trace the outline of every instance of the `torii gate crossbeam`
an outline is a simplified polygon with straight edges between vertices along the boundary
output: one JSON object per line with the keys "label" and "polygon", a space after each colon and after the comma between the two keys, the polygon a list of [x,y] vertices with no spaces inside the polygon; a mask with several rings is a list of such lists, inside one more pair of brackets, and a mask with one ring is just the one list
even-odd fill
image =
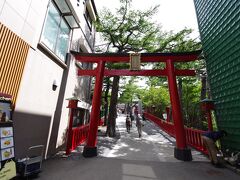
{"label": "torii gate crossbeam", "polygon": [[191,161],[192,159],[191,150],[187,147],[184,128],[180,103],[178,91],[177,87],[176,76],[194,76],[195,74],[194,70],[179,69],[175,69],[174,62],[188,62],[197,60],[201,52],[202,51],[193,51],[195,52],[181,53],[141,53],[141,62],[164,62],[166,65],[165,69],[159,70],[141,70],[137,71],[123,70],[111,70],[105,69],[105,63],[123,63],[121,62],[128,63],[130,59],[129,54],[117,53],[105,53],[101,54],[91,53],[86,53],[70,52],[75,56],[76,61],[83,62],[97,63],[98,65],[96,69],[92,70],[86,70],[78,69],[78,76],[96,76],[96,81],[95,85],[93,98],[92,103],[92,109],[90,117],[90,125],[89,134],[86,146],[84,147],[83,156],[88,157],[92,157],[97,155],[97,130],[100,111],[102,86],[104,76],[167,76],[172,110],[174,125],[176,136],[176,146],[174,150],[174,154],[175,158],[185,161]]}

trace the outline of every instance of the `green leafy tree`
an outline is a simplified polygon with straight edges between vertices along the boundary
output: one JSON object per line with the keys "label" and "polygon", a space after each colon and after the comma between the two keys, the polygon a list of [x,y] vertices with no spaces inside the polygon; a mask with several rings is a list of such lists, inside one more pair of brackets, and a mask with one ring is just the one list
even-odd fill
{"label": "green leafy tree", "polygon": [[[199,106],[200,100],[201,100],[207,97],[206,88],[207,81],[206,80],[206,76],[204,76],[205,70],[205,64],[204,60],[200,59],[200,60],[192,62],[184,63],[175,63],[175,68],[180,69],[195,69],[197,73],[197,76],[193,78],[185,77],[177,77],[178,89],[183,113],[183,117],[186,125],[200,127],[201,121],[205,120],[204,119]],[[160,50],[166,52],[187,52],[196,50],[201,49],[201,43],[197,39],[193,39],[188,36],[192,33],[192,29],[185,29],[174,35],[170,35],[164,40],[166,41],[161,41],[161,47],[155,51]],[[167,78],[150,77],[148,83],[151,86],[164,86],[167,82]],[[158,63],[153,66],[154,69],[164,69],[166,64],[162,63]]]}
{"label": "green leafy tree", "polygon": [[[113,14],[109,9],[105,8],[99,14],[99,21],[96,22],[97,31],[100,32],[104,41],[104,46],[99,46],[97,51],[106,52],[126,53],[131,52],[170,52],[175,49],[177,51],[184,50],[186,46],[190,49],[196,48],[194,40],[189,40],[186,36],[192,32],[186,29],[175,34],[171,32],[170,33],[162,32],[160,26],[156,23],[152,21],[153,17],[158,10],[158,6],[153,7],[147,10],[142,11],[140,10],[133,10],[131,6],[131,0],[120,0],[121,4],[116,10]],[[110,103],[109,111],[107,132],[109,136],[115,136],[116,112],[116,108],[118,97],[119,83],[120,77],[114,75],[113,79]],[[110,69],[117,69],[122,68],[127,66],[120,64],[109,65],[106,66]]]}
{"label": "green leafy tree", "polygon": [[153,86],[148,89],[143,90],[141,96],[142,94],[141,98],[145,107],[155,107],[154,112],[151,112],[162,119],[162,115],[165,111],[165,108],[170,105],[169,94],[168,89],[165,87],[153,87]]}
{"label": "green leafy tree", "polygon": [[182,108],[183,112],[184,122],[186,126],[201,129],[206,129],[206,127],[204,127],[206,123],[206,118],[201,117],[203,116],[201,109],[201,102],[200,104],[201,98],[200,94],[201,88],[201,82],[199,79],[193,78],[187,78],[183,80],[183,84],[182,91],[183,91],[182,98]]}
{"label": "green leafy tree", "polygon": [[139,87],[135,84],[136,82],[136,77],[131,77],[126,84],[125,84],[121,87],[122,91],[122,92],[119,98],[119,102],[122,103],[128,104],[132,104],[134,96],[138,96],[138,97],[140,96],[139,93],[140,92]]}
{"label": "green leafy tree", "polygon": [[[157,6],[145,11],[135,10],[131,10],[131,0],[120,0],[121,4],[114,14],[108,9],[105,8],[101,13],[100,11],[99,21],[96,23],[97,31],[101,33],[104,41],[107,42],[106,47],[103,51],[107,52],[111,52],[124,53],[134,51],[134,52],[147,51],[153,47],[156,39],[160,32],[158,25],[151,21],[152,17],[157,11]],[[108,125],[107,130],[109,136],[115,136],[116,107],[117,103],[120,77],[114,75],[113,81],[109,111]],[[108,68],[112,69],[119,68],[119,65],[114,65]]]}

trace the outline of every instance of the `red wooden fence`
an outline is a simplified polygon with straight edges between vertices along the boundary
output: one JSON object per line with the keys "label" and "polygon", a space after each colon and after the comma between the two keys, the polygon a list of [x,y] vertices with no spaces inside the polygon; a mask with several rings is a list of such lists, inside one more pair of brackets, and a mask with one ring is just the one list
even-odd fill
{"label": "red wooden fence", "polygon": [[[203,144],[201,137],[201,135],[204,131],[203,130],[199,130],[185,127],[184,129],[185,129],[186,140],[188,145],[193,147],[198,150],[204,153],[205,154],[207,154],[207,151]],[[172,136],[175,137],[175,134],[174,125],[172,122],[168,122],[157,117],[151,114],[145,112],[144,114],[145,118],[155,123],[156,124],[167,133]]]}
{"label": "red wooden fence", "polygon": [[204,154],[208,154],[207,153],[206,147],[203,144],[203,142],[201,136],[202,133],[206,131],[196,129],[188,128],[184,128],[185,130],[185,132],[187,144],[204,153]]}
{"label": "red wooden fence", "polygon": [[80,126],[81,127],[72,128],[72,142],[70,152],[75,149],[77,149],[75,148],[81,144],[81,143],[85,142],[88,136],[89,128],[89,123],[88,125]]}
{"label": "red wooden fence", "polygon": [[[89,124],[85,125],[79,127],[75,127],[71,129],[71,134],[72,134],[71,136],[72,138],[70,142],[71,142],[71,144],[70,149],[68,149],[66,150],[66,154],[71,154],[69,153],[77,148],[77,146],[78,146],[86,141],[88,137],[89,129]],[[99,124],[97,125],[102,126],[104,123],[104,119],[102,118],[103,119],[99,119]]]}

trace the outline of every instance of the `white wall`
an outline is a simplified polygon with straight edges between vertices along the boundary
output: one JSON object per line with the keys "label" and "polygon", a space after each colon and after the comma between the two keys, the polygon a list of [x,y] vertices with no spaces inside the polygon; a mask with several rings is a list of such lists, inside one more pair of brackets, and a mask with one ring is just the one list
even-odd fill
{"label": "white wall", "polygon": [[[26,62],[15,108],[16,127],[19,128],[15,131],[18,135],[16,142],[17,151],[22,151],[18,154],[24,153],[26,149],[22,148],[31,145],[36,145],[34,140],[40,140],[47,148],[50,141],[52,126],[57,104],[59,98],[63,98],[65,99],[73,96],[77,92],[80,97],[84,96],[87,90],[84,86],[83,80],[77,76],[77,71],[75,63],[75,60],[71,60],[71,63],[64,97],[59,97],[59,88],[61,84],[64,68],[60,66],[43,53],[37,48],[43,26],[49,0],[0,0],[0,22],[2,23],[28,43],[31,47]],[[79,50],[79,42],[82,49],[86,52],[91,52],[91,49],[82,32],[88,29],[83,13],[80,18],[82,30],[80,29],[75,29],[73,35],[73,42],[78,42],[74,50]],[[62,145],[63,141],[62,137],[66,130],[68,123],[68,115],[69,109],[67,108],[68,101],[64,99],[62,109],[57,141],[57,147]],[[56,91],[51,90],[54,79],[58,82],[59,86]],[[44,139],[41,141],[41,128],[44,128]],[[26,140],[33,141],[31,142],[26,142],[23,146],[21,143]],[[31,137],[34,133],[38,133],[35,137],[31,139]],[[30,132],[33,134],[26,134]],[[27,139],[20,139],[24,137]]]}
{"label": "white wall", "polygon": [[64,101],[62,111],[62,116],[61,116],[59,128],[57,142],[57,147],[61,146],[63,143],[63,138],[61,138],[65,135],[67,127],[68,127],[68,123],[69,117],[68,118],[69,113],[69,109],[65,107],[69,106],[68,105],[68,101],[66,99],[70,98],[74,96],[74,90],[78,83],[78,80],[76,75],[77,73],[74,59],[72,62],[71,60],[70,68],[69,72],[68,77],[65,94],[64,99]]}
{"label": "white wall", "polygon": [[23,39],[35,49],[38,42],[44,21],[45,16],[49,0],[1,0],[0,3],[0,22],[4,24],[6,26]]}
{"label": "white wall", "polygon": [[91,48],[90,48],[89,44],[85,38],[81,30],[82,29],[75,29],[73,33],[72,40],[73,44],[72,42],[72,48],[70,49],[77,51],[79,51],[79,47],[80,48],[85,52],[91,52]]}
{"label": "white wall", "polygon": [[30,49],[24,70],[23,77],[20,87],[18,95],[17,103],[15,109],[19,111],[23,111],[31,113],[35,113],[48,115],[52,115],[54,111],[56,104],[56,100],[57,102],[59,88],[55,91],[52,90],[52,85],[54,80],[60,83],[62,77],[63,69],[50,59],[41,52]]}
{"label": "white wall", "polygon": [[25,66],[16,104],[13,117],[15,130],[15,135],[16,153],[17,157],[22,157],[28,147],[34,145],[43,144],[47,150],[51,131],[58,98],[59,94],[59,85],[55,92],[52,88],[53,82],[55,79],[60,85],[62,78],[63,72],[63,68],[58,65],[41,52],[42,51],[30,49],[27,60]]}

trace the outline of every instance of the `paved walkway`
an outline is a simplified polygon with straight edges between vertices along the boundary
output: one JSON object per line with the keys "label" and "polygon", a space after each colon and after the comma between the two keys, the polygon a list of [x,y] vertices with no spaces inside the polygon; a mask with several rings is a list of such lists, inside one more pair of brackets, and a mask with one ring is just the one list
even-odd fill
{"label": "paved walkway", "polygon": [[48,180],[74,180],[78,179],[85,180],[193,180],[224,180],[228,179],[235,180],[239,180],[240,176],[225,168],[218,169],[212,166],[207,158],[196,151],[192,150],[193,161],[189,162],[184,162],[176,160],[173,156],[174,144],[174,139],[170,137],[153,124],[149,122],[144,122],[143,133],[142,138],[138,138],[137,130],[134,123],[129,135],[126,131],[124,116],[120,116],[117,120],[117,122],[119,133],[118,138],[112,138],[101,136],[98,137],[98,147],[99,157],[87,158],[82,157],[80,152],[73,153],[70,157],[66,158],[58,157],[48,160],[43,163],[43,171],[37,179]]}

